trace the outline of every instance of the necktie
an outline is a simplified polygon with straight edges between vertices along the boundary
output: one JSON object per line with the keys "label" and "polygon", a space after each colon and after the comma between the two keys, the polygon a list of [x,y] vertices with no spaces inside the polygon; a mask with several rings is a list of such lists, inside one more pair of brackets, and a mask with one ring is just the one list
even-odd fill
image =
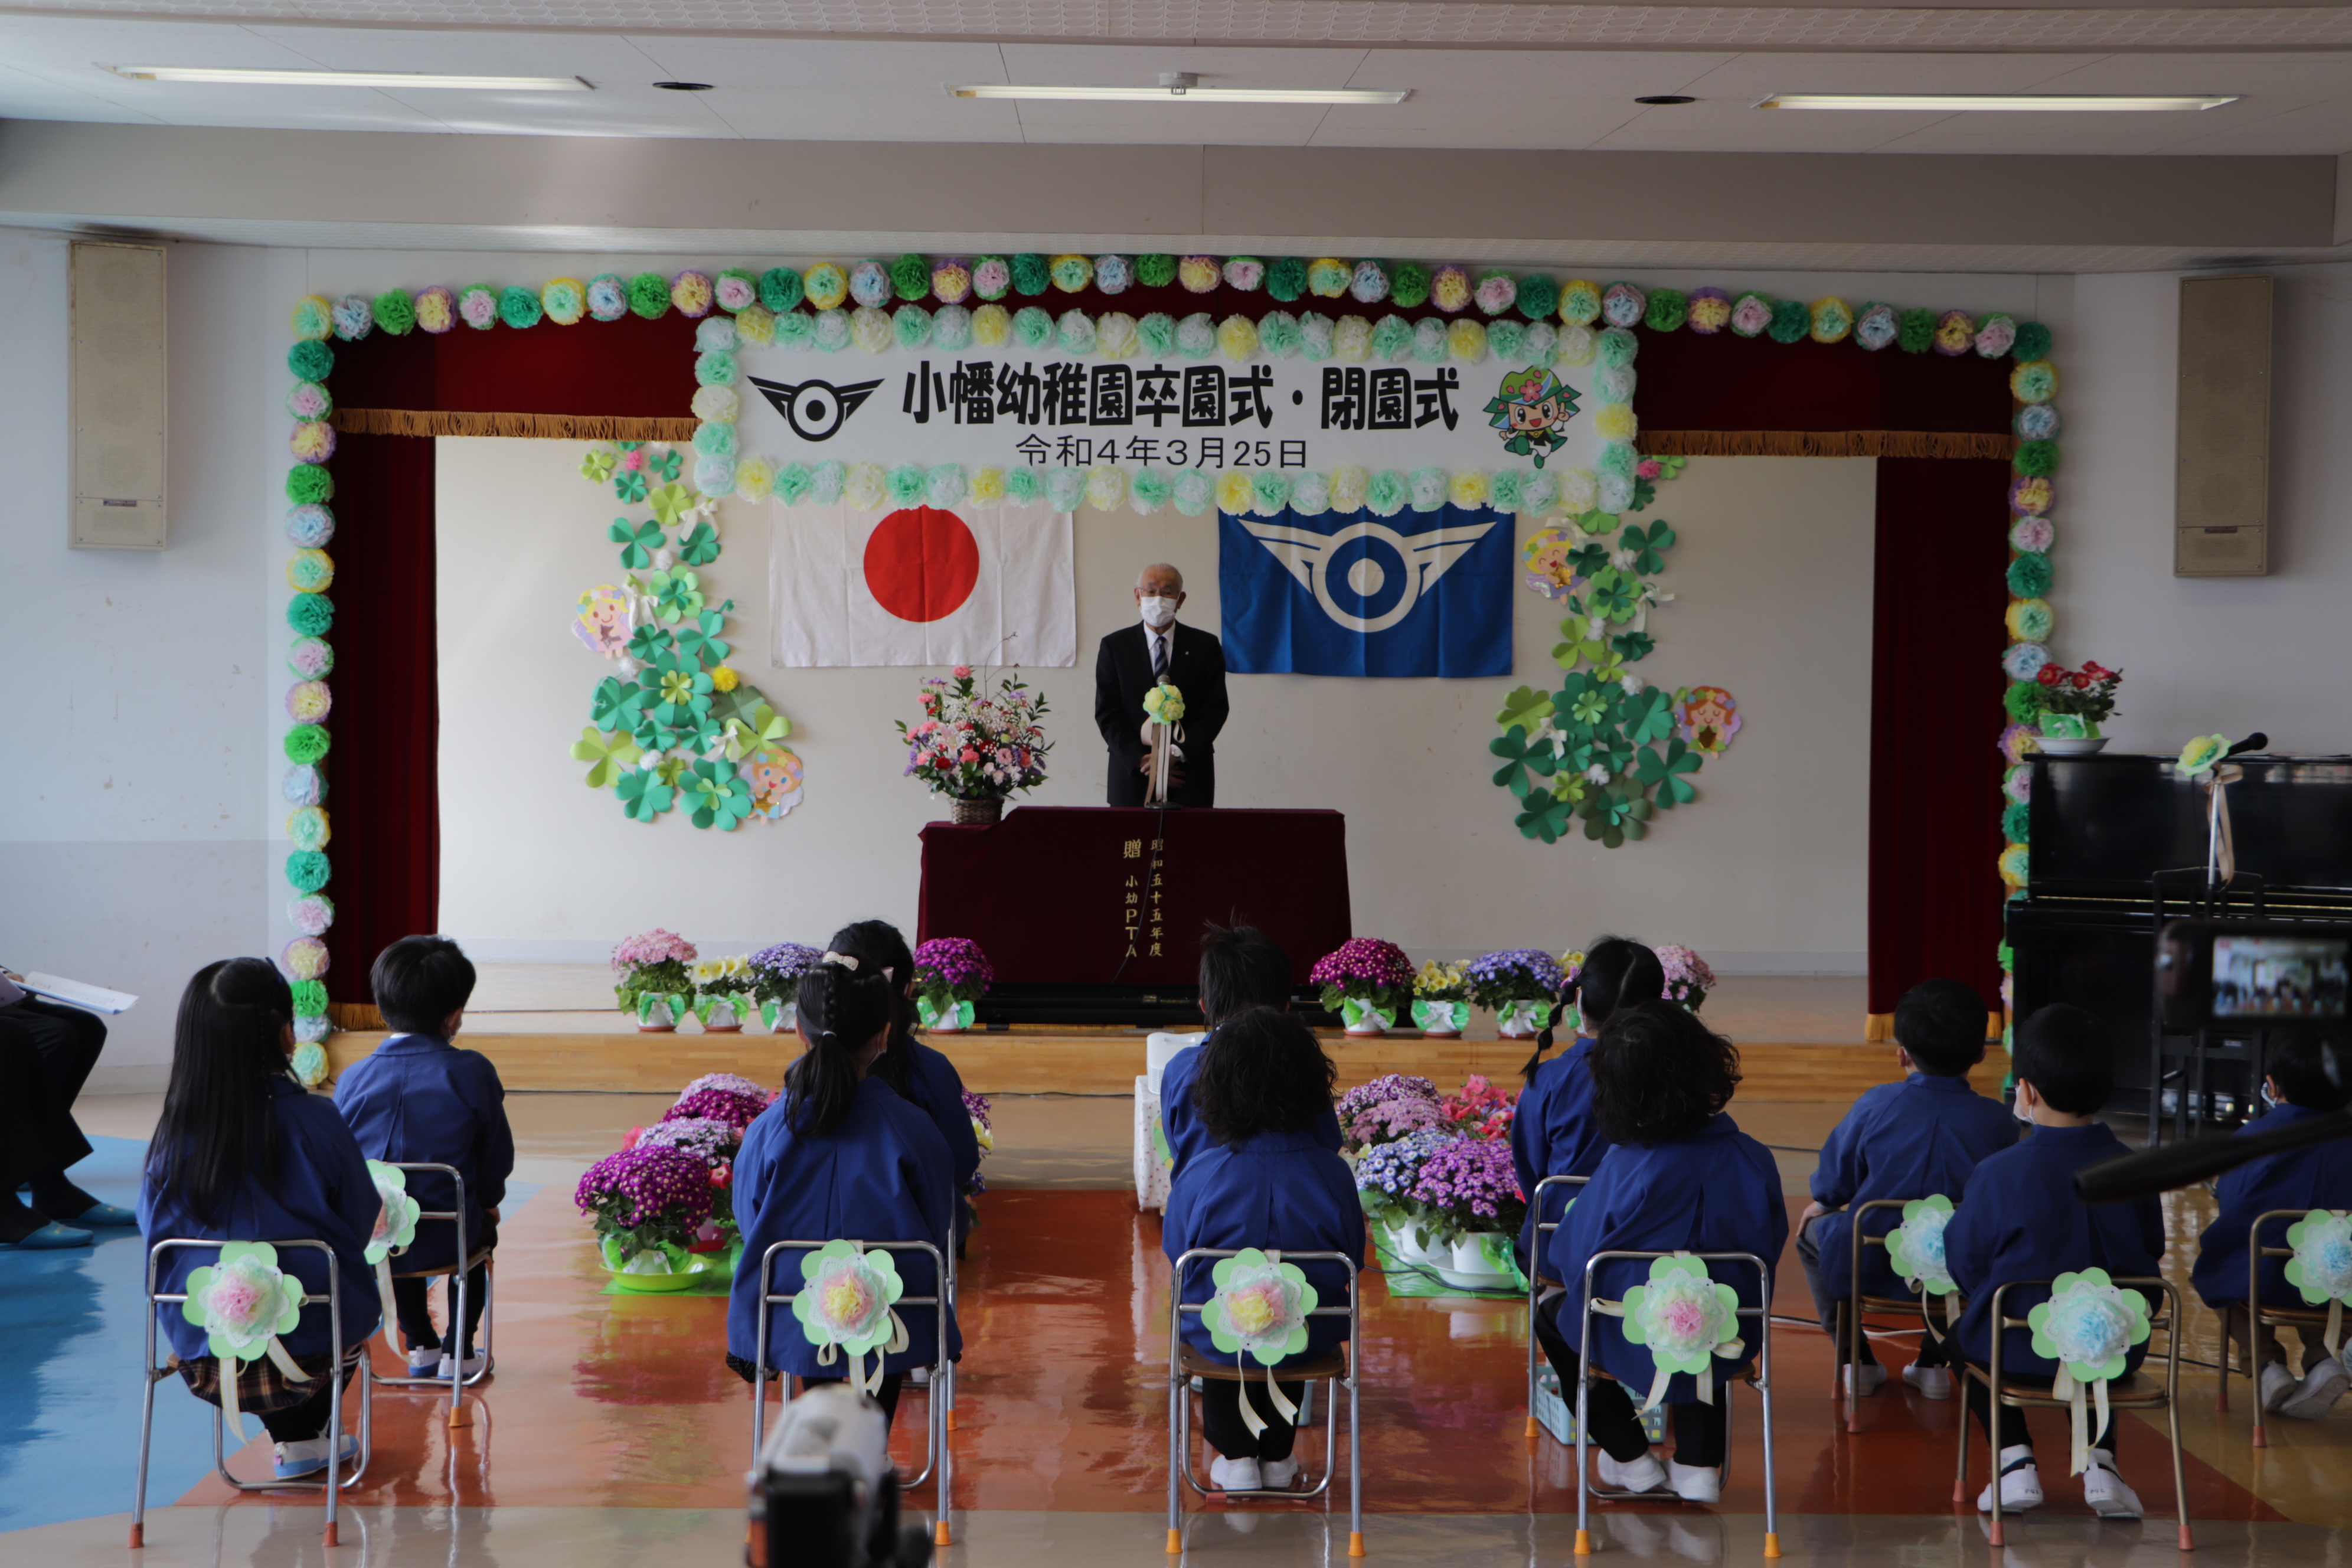
{"label": "necktie", "polygon": [[1165,683],[1168,666],[1168,638],[1165,633],[1154,633],[1153,637],[1153,658],[1152,668],[1155,684]]}

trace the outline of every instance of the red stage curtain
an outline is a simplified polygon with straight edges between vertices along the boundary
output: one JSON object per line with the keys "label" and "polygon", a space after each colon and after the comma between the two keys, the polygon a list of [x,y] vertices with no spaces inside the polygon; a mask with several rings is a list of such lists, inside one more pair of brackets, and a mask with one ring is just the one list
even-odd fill
{"label": "red stage curtain", "polygon": [[694,321],[672,312],[651,322],[632,315],[612,322],[583,321],[568,328],[545,322],[530,330],[458,328],[438,336],[417,331],[395,338],[379,331],[358,342],[335,344],[336,364],[330,384],[337,405],[352,408],[688,418],[694,391]]}
{"label": "red stage curtain", "polygon": [[1764,337],[1743,339],[1730,333],[1658,332],[1641,328],[1635,402],[1643,427],[1660,430],[1916,431],[1991,434],[2009,431],[2013,405],[2007,384],[2011,362],[1968,355],[1909,354],[1893,347],[1872,353],[1851,342],[1780,344]]}
{"label": "red stage curtain", "polygon": [[327,978],[331,1002],[346,1005],[372,1003],[368,972],[378,951],[397,937],[436,930],[438,885],[437,676],[436,596],[436,446],[429,438],[346,435],[340,440],[333,464],[337,531],[330,549],[335,559],[331,749],[322,768],[330,788],[324,803],[336,830],[328,847],[337,921],[327,934],[331,963]]}

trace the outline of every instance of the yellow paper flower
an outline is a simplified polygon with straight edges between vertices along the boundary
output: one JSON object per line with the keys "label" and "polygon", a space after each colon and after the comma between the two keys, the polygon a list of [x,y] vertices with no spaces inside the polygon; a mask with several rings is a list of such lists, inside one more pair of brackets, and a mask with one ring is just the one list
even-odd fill
{"label": "yellow paper flower", "polygon": [[1454,361],[1466,363],[1475,363],[1486,358],[1487,350],[1486,329],[1483,322],[1473,318],[1454,321],[1448,329],[1447,339],[1449,353]]}
{"label": "yellow paper flower", "polygon": [[[1561,286],[1559,314],[1563,322],[1578,326],[1587,326],[1599,317],[1601,285],[1591,280],[1573,279]],[[1563,343],[1567,335],[1563,332]]]}
{"label": "yellow paper flower", "polygon": [[1347,514],[1360,510],[1366,505],[1369,479],[1368,471],[1360,466],[1343,465],[1333,469],[1328,477],[1329,510],[1334,513]]}
{"label": "yellow paper flower", "polygon": [[1340,319],[1335,327],[1332,342],[1332,358],[1348,363],[1360,363],[1369,359],[1371,346],[1372,330],[1369,321],[1360,316],[1348,316]]}
{"label": "yellow paper flower", "polygon": [[1107,312],[1097,319],[1096,325],[1096,353],[1105,359],[1122,359],[1136,353],[1139,345],[1135,319],[1125,312]]}
{"label": "yellow paper flower", "polygon": [[1249,473],[1230,469],[1220,476],[1217,482],[1216,496],[1218,508],[1221,512],[1238,515],[1250,510],[1254,499],[1254,490]]}
{"label": "yellow paper flower", "polygon": [[880,507],[887,497],[887,476],[879,464],[861,462],[850,466],[845,476],[843,495],[845,503],[857,510],[873,510]]}
{"label": "yellow paper flower", "polygon": [[1593,428],[1604,440],[1632,442],[1638,432],[1638,421],[1631,404],[1604,404],[1594,413]]}
{"label": "yellow paper flower", "polygon": [[1559,473],[1557,481],[1561,510],[1572,515],[1591,511],[1597,503],[1597,477],[1593,470],[1578,468],[1563,470]]}
{"label": "yellow paper flower", "polygon": [[895,340],[895,331],[890,315],[878,308],[860,306],[852,312],[850,321],[851,341],[856,348],[869,353],[878,353],[891,347]]}
{"label": "yellow paper flower", "polygon": [[1261,1337],[1269,1332],[1277,1321],[1276,1310],[1264,1292],[1243,1291],[1226,1298],[1224,1313],[1228,1325],[1244,1337]]}
{"label": "yellow paper flower", "polygon": [[719,665],[711,671],[711,678],[716,689],[722,692],[734,691],[741,682],[739,674],[730,666]]}
{"label": "yellow paper flower", "polygon": [[825,262],[811,268],[803,277],[804,292],[813,309],[821,310],[838,308],[847,297],[848,289],[846,274],[836,263]]}
{"label": "yellow paper flower", "polygon": [[1087,504],[1098,510],[1113,510],[1126,502],[1129,481],[1124,470],[1115,466],[1095,466],[1087,471],[1086,494]]}
{"label": "yellow paper flower", "polygon": [[308,295],[299,300],[294,308],[291,318],[294,333],[298,339],[316,341],[324,340],[332,334],[332,303],[325,298],[318,295]]}
{"label": "yellow paper flower", "polygon": [[1688,321],[1692,328],[1704,333],[1720,331],[1727,324],[1731,312],[1731,300],[1716,295],[1709,295],[1692,299],[1688,301]]}
{"label": "yellow paper flower", "polygon": [[1255,324],[1244,316],[1235,314],[1225,319],[1217,331],[1218,346],[1227,358],[1237,363],[1247,361],[1258,352],[1259,335]]}
{"label": "yellow paper flower", "polygon": [[1826,297],[1814,302],[1810,306],[1811,322],[1810,335],[1814,342],[1831,343],[1842,341],[1852,332],[1854,318],[1850,306],[1843,300],[1833,297]]}
{"label": "yellow paper flower", "polygon": [[2193,777],[2209,772],[2228,752],[2230,742],[2225,735],[2212,734],[2194,738],[2183,747],[2176,764],[2176,772],[2183,777]]}
{"label": "yellow paper flower", "polygon": [[1450,499],[1454,506],[1466,510],[1485,507],[1490,499],[1491,489],[1488,476],[1483,471],[1471,470],[1455,473],[1452,478],[1450,488]]}
{"label": "yellow paper flower", "polygon": [[559,325],[575,325],[583,314],[586,284],[577,279],[559,278],[550,280],[541,289],[541,300],[548,319]]}
{"label": "yellow paper flower", "polygon": [[735,321],[738,333],[744,342],[764,346],[773,342],[775,316],[765,307],[754,302],[735,314]]}
{"label": "yellow paper flower", "polygon": [[2005,885],[2013,889],[2022,889],[2027,885],[2029,867],[2029,852],[2026,846],[2020,844],[2010,844],[2003,851],[1999,859],[1999,872]]}
{"label": "yellow paper flower", "polygon": [[974,505],[992,505],[1001,503],[1004,497],[1004,472],[1001,468],[991,466],[974,470],[969,479],[968,498]]}
{"label": "yellow paper flower", "polygon": [[1581,367],[1591,364],[1597,353],[1597,337],[1588,326],[1571,324],[1562,327],[1559,331],[1556,352],[1558,363],[1570,367]]}
{"label": "yellow paper flower", "polygon": [[739,462],[736,472],[736,494],[742,500],[755,503],[765,500],[772,493],[775,473],[773,463],[765,458],[751,458]]}
{"label": "yellow paper flower", "polygon": [[1002,347],[1010,340],[1011,316],[1009,311],[1001,304],[988,303],[981,306],[972,312],[973,342],[979,347]]}

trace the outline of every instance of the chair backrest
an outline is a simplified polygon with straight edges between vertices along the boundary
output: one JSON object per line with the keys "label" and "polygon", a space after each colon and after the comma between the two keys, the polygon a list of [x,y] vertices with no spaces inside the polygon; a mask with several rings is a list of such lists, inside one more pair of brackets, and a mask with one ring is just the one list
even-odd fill
{"label": "chair backrest", "polygon": [[[2136,1289],[2143,1295],[2161,1295],[2164,1300],[2164,1311],[2150,1313],[2150,1330],[2169,1329],[2173,1323],[2182,1321],[2180,1298],[2177,1286],[2158,1277],[2111,1278],[2111,1285]],[[2054,1279],[2017,1279],[2001,1282],[1994,1290],[1990,1308],[1995,1321],[2002,1330],[2026,1329],[2032,1327],[2028,1319],[2008,1317],[2003,1303],[2009,1290],[2025,1289],[2051,1289]]]}
{"label": "chair backrest", "polygon": [[948,1323],[953,1308],[953,1257],[929,1241],[872,1241],[856,1238],[829,1238],[825,1240],[787,1239],[777,1241],[765,1249],[759,1263],[761,1307],[758,1325],[758,1363],[764,1368],[769,1307],[791,1304],[800,1293],[776,1291],[772,1270],[779,1255],[789,1251],[813,1251],[828,1245],[830,1239],[846,1240],[863,1251],[928,1254],[935,1268],[935,1293],[928,1296],[901,1296],[893,1307],[941,1307],[937,1322],[937,1366],[948,1363]]}
{"label": "chair backrest", "polygon": [[[431,1162],[385,1162],[378,1163],[405,1173],[425,1173],[445,1174],[452,1180],[454,1194],[453,1208],[448,1211],[419,1211],[417,1221],[440,1221],[452,1223],[456,1232],[457,1266],[462,1267],[469,1256],[467,1234],[465,1184],[463,1173],[455,1165]],[[402,1271],[394,1269],[395,1276]]]}
{"label": "chair backrest", "polygon": [[2310,1208],[2293,1208],[2271,1210],[2258,1215],[2250,1225],[2249,1238],[2249,1250],[2257,1269],[2261,1258],[2292,1257],[2294,1250],[2292,1247],[2268,1246],[2261,1240],[2263,1227],[2274,1220],[2284,1219],[2298,1222],[2307,1218],[2311,1214],[2336,1212],[2323,1205]]}
{"label": "chair backrest", "polygon": [[1535,1191],[1528,1195],[1529,1205],[1538,1217],[1535,1229],[1538,1237],[1556,1231],[1561,1220],[1541,1220],[1543,1195],[1546,1191],[1556,1186],[1583,1186],[1591,1181],[1590,1175],[1549,1175],[1538,1182]]}
{"label": "chair backrest", "polygon": [[[243,1243],[245,1238],[213,1238],[165,1237],[150,1245],[145,1289],[150,1304],[183,1303],[188,1299],[184,1293],[159,1292],[155,1288],[163,1255],[173,1249],[219,1249],[229,1245]],[[326,1294],[305,1292],[301,1305],[328,1304],[338,1324],[340,1320],[340,1285],[334,1249],[329,1242],[315,1238],[287,1239],[264,1242],[274,1249],[314,1249],[326,1255],[328,1287]]]}
{"label": "chair backrest", "polygon": [[[1340,1316],[1348,1321],[1349,1367],[1354,1368],[1360,1361],[1360,1268],[1353,1258],[1344,1252],[1326,1250],[1249,1249],[1263,1250],[1269,1260],[1288,1263],[1327,1261],[1340,1263],[1347,1270],[1347,1300],[1345,1306],[1325,1306],[1320,1304],[1307,1310],[1306,1316]],[[1187,1312],[1198,1317],[1209,1301],[1185,1302],[1182,1299],[1188,1268],[1196,1260],[1212,1261],[1237,1257],[1243,1249],[1198,1247],[1187,1250],[1174,1260],[1171,1280],[1171,1310],[1170,1317],[1170,1366],[1174,1367],[1180,1359],[1182,1326]]]}

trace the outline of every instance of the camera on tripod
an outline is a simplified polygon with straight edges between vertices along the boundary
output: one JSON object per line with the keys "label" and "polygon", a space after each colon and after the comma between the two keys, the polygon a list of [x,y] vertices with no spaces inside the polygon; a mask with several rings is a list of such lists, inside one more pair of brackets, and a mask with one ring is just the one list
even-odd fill
{"label": "camera on tripod", "polygon": [[888,1450],[888,1425],[878,1403],[844,1382],[815,1384],[783,1406],[750,1476],[750,1522],[745,1556],[750,1568],[925,1568],[931,1559],[931,1538],[921,1525],[902,1525],[898,1478]]}
{"label": "camera on tripod", "polygon": [[2323,923],[2225,920],[2186,920],[2168,922],[2158,934],[2156,963],[2157,1000],[2165,1028],[2176,1032],[2259,1030],[2286,1026],[2342,1025],[2347,1017],[2347,983],[2352,983],[2352,926]]}

